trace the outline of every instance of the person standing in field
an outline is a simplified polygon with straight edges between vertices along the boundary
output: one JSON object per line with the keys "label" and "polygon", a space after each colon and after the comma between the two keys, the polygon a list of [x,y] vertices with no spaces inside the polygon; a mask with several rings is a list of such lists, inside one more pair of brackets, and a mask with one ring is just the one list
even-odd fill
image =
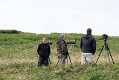
{"label": "person standing in field", "polygon": [[81,55],[81,64],[90,64],[92,62],[92,58],[95,53],[96,49],[96,41],[94,37],[92,35],[92,31],[89,27],[87,30],[87,34],[85,36],[81,37],[80,46],[82,54]]}
{"label": "person standing in field", "polygon": [[67,58],[68,50],[67,45],[64,39],[64,35],[59,35],[58,39],[56,43],[57,47],[57,53],[58,59],[58,63],[63,64],[65,64]]}
{"label": "person standing in field", "polygon": [[42,66],[43,65],[48,66],[49,64],[49,57],[51,52],[50,48],[50,44],[49,43],[48,38],[43,38],[42,40],[42,44],[41,42],[38,46],[37,52],[39,56],[38,65],[38,66]]}

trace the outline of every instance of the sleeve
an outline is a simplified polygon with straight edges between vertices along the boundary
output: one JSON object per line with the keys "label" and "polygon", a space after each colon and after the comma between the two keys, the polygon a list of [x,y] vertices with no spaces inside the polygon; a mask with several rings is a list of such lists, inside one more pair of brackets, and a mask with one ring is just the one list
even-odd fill
{"label": "sleeve", "polygon": [[80,47],[82,50],[82,37],[80,40]]}
{"label": "sleeve", "polygon": [[93,39],[93,45],[92,43],[93,50],[93,54],[95,54],[96,50],[96,41],[97,40]]}
{"label": "sleeve", "polygon": [[40,54],[41,46],[41,44],[39,44],[37,49],[37,53]]}
{"label": "sleeve", "polygon": [[51,53],[51,49],[49,44],[48,46],[48,50],[49,56]]}

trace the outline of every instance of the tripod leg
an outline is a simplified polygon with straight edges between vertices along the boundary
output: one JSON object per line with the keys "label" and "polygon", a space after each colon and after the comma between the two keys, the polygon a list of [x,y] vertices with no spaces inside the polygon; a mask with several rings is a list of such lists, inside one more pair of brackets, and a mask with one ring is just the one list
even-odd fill
{"label": "tripod leg", "polygon": [[111,54],[111,52],[108,46],[107,49],[111,58],[113,65],[115,63]]}
{"label": "tripod leg", "polygon": [[66,59],[63,55],[61,61],[62,64],[66,64]]}
{"label": "tripod leg", "polygon": [[59,64],[60,60],[59,58],[56,65],[57,66]]}
{"label": "tripod leg", "polygon": [[107,62],[110,63],[111,63],[111,58],[110,58],[108,46],[106,46],[105,51],[106,49],[107,58]]}
{"label": "tripod leg", "polygon": [[85,64],[88,64],[88,62],[85,56]]}
{"label": "tripod leg", "polygon": [[104,46],[102,46],[102,48],[100,52],[96,61],[96,63],[97,63],[102,52],[104,48]]}
{"label": "tripod leg", "polygon": [[48,58],[49,63],[52,64],[50,58]]}
{"label": "tripod leg", "polygon": [[72,62],[69,54],[68,53],[69,60],[72,66]]}
{"label": "tripod leg", "polygon": [[66,62],[68,65],[68,59],[67,57]]}

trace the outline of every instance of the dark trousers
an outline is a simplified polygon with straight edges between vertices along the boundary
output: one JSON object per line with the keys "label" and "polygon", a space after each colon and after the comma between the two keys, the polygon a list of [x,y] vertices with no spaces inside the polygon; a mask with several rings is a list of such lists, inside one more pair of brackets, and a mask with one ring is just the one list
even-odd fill
{"label": "dark trousers", "polygon": [[38,64],[38,66],[43,66],[41,65],[48,66],[49,64],[48,58],[49,59],[50,58],[46,57],[39,57]]}

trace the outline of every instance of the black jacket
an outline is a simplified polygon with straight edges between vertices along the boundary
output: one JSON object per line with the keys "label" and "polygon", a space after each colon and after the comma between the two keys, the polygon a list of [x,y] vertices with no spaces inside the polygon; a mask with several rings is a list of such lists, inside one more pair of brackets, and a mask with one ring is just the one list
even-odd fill
{"label": "black jacket", "polygon": [[96,41],[92,35],[86,35],[82,37],[80,43],[80,47],[82,52],[86,53],[90,53],[95,54],[96,48]]}
{"label": "black jacket", "polygon": [[37,51],[37,53],[38,53],[40,57],[49,57],[50,53],[50,47],[49,43],[43,43],[39,44]]}

